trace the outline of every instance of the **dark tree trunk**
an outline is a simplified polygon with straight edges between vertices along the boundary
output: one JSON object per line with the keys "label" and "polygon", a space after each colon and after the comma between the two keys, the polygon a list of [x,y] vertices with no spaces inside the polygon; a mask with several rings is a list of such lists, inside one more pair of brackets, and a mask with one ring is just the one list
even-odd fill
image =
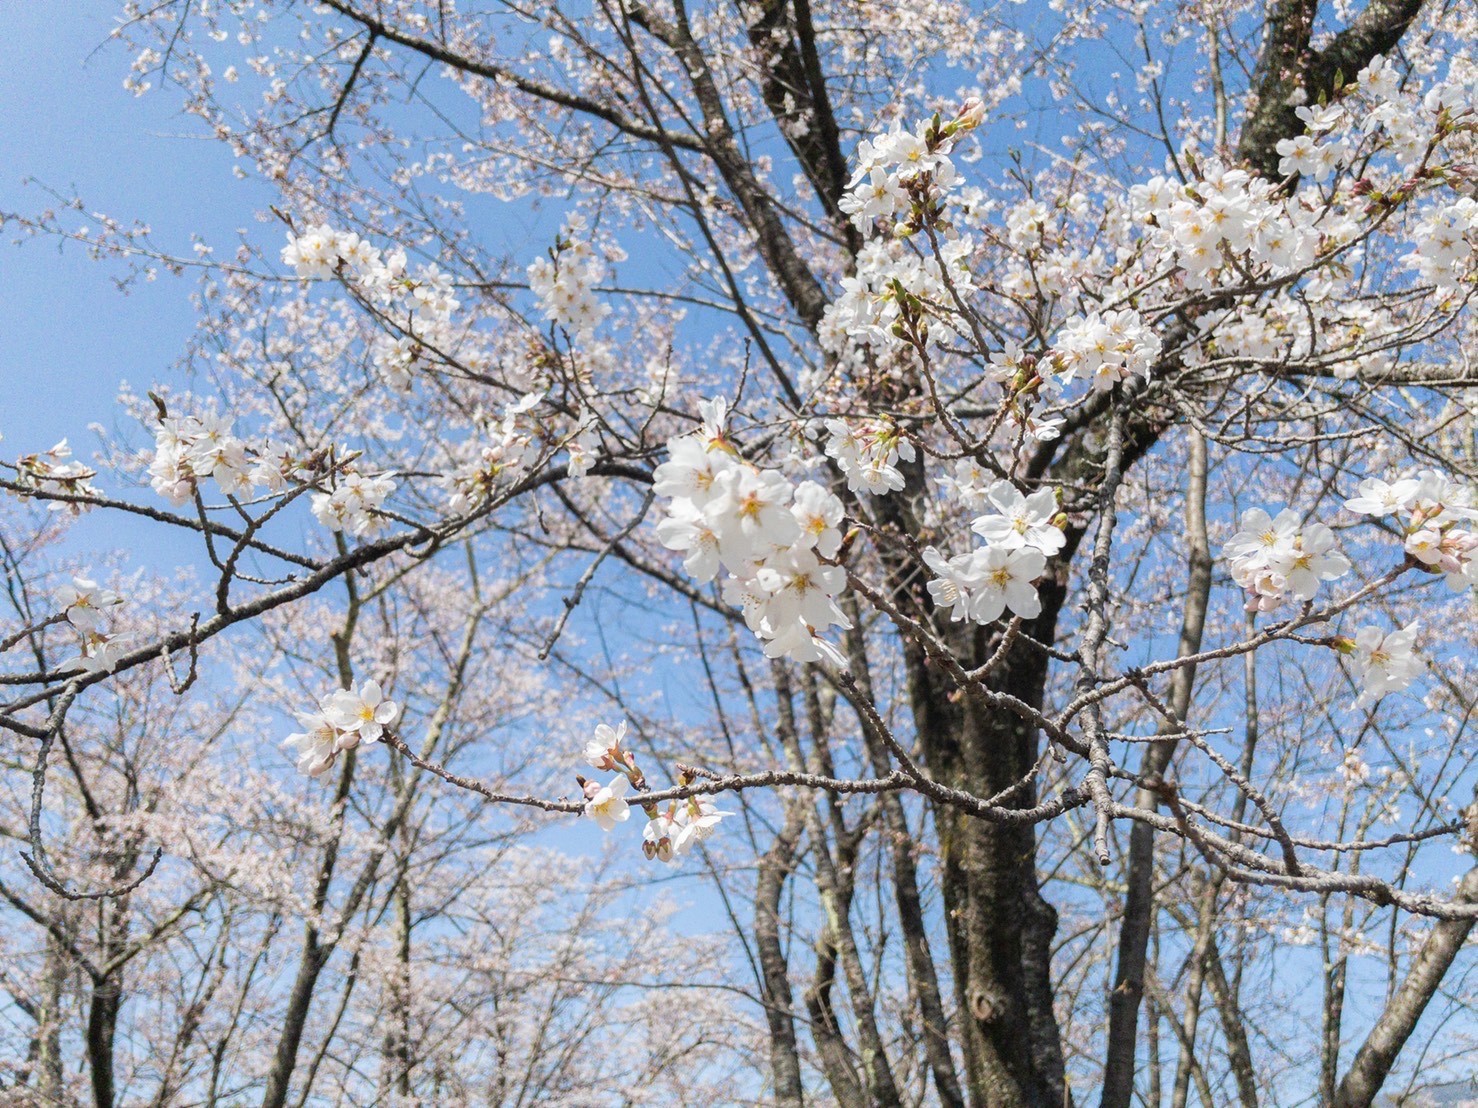
{"label": "dark tree trunk", "polygon": [[94,984],[90,998],[87,1034],[87,1054],[95,1108],[112,1108],[116,1102],[113,1054],[117,1020],[121,1004],[121,991],[117,980],[108,978]]}

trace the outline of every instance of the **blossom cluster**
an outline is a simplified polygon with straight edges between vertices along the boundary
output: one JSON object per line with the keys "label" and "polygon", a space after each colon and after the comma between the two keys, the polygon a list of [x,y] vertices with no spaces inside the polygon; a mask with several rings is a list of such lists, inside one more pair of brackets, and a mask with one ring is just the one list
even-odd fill
{"label": "blossom cluster", "polygon": [[828,439],[824,452],[835,461],[851,491],[880,495],[904,489],[905,480],[897,465],[898,460],[913,461],[916,456],[915,448],[901,429],[887,418],[873,418],[850,423],[840,419],[830,419],[825,422]]}
{"label": "blossom cluster", "polygon": [[356,464],[358,455],[350,450],[327,478],[321,478],[314,465],[275,442],[252,446],[233,433],[233,420],[209,413],[161,418],[155,434],[155,449],[148,468],[153,489],[177,505],[194,498],[204,480],[213,480],[224,495],[247,498],[259,488],[275,494],[290,486],[326,479],[329,490],[314,493],[311,499],[312,514],[324,527],[362,537],[376,532],[384,522],[379,510],[395,487],[392,474],[364,474]]}
{"label": "blossom cluster", "polygon": [[567,329],[578,337],[588,338],[612,309],[596,296],[595,287],[605,272],[602,262],[584,235],[586,226],[582,216],[570,215],[549,257],[535,260],[527,269],[530,286],[548,320]]}
{"label": "blossom cluster", "polygon": [[1442,289],[1456,289],[1472,278],[1478,247],[1478,201],[1470,197],[1462,197],[1454,203],[1437,205],[1428,210],[1414,231],[1415,249],[1402,259],[1405,264],[1416,271],[1421,279]]}
{"label": "blossom cluster", "polygon": [[[92,483],[97,471],[72,458],[72,452],[65,438],[46,451],[23,455],[15,464],[17,485],[41,494],[86,497],[95,496],[98,491]],[[48,506],[50,511],[70,510],[74,515],[81,511],[80,505],[54,499]]]}
{"label": "blossom cluster", "polygon": [[839,206],[859,230],[870,231],[875,221],[883,220],[893,233],[905,235],[917,229],[917,220],[953,188],[959,176],[948,154],[957,136],[979,125],[985,112],[979,100],[970,100],[950,123],[945,126],[937,116],[909,132],[898,125],[875,140],[863,140],[859,145],[854,172]]}
{"label": "blossom cluster", "polygon": [[292,267],[299,277],[318,279],[339,276],[382,310],[400,329],[408,332],[446,322],[460,305],[452,278],[433,262],[417,267],[414,273],[408,272],[406,252],[398,248],[386,253],[354,232],[337,231],[325,224],[309,226],[302,234],[290,233],[280,256],[284,264]]}
{"label": "blossom cluster", "polygon": [[233,433],[233,421],[214,414],[163,417],[155,434],[155,451],[149,466],[150,481],[154,490],[176,504],[183,504],[193,497],[203,479],[213,479],[224,495],[242,497],[251,495],[254,487],[262,486],[274,492],[282,489],[295,467],[283,450],[268,447],[258,453]]}
{"label": "blossom cluster", "polygon": [[78,577],[59,589],[57,599],[66,623],[79,634],[81,642],[80,654],[59,667],[64,672],[102,673],[114,671],[122,654],[128,636],[111,629],[108,620],[110,611],[123,604],[123,597],[89,579]]}
{"label": "blossom cluster", "polygon": [[1209,159],[1201,165],[1200,178],[1179,182],[1159,175],[1129,189],[1126,208],[1134,224],[1143,230],[1149,250],[1145,261],[1149,267],[1176,266],[1187,289],[1210,289],[1224,277],[1240,283],[1243,271],[1232,261],[1277,274],[1287,274],[1314,262],[1319,244],[1318,210],[1306,207],[1300,197],[1282,195],[1276,184],[1243,169],[1228,167]]}
{"label": "blossom cluster", "polygon": [[911,337],[935,346],[958,337],[957,309],[952,296],[974,290],[975,283],[967,262],[974,245],[969,236],[955,235],[940,241],[937,253],[919,250],[902,238],[875,238],[866,242],[856,256],[852,274],[842,278],[840,295],[828,307],[820,331],[823,343],[835,355],[857,357],[856,346],[885,351],[903,346]]}
{"label": "blossom cluster", "polygon": [[[975,288],[966,262],[975,242],[946,217],[961,179],[949,155],[957,139],[983,122],[984,105],[972,98],[948,124],[937,115],[909,131],[897,126],[881,137],[859,143],[857,167],[839,206],[856,228],[869,237],[855,258],[854,273],[843,279],[841,295],[829,306],[821,331],[823,342],[834,353],[846,356],[854,345],[889,349],[907,342],[944,343],[956,336],[954,295]],[[928,243],[913,244],[909,238],[928,228]]]}
{"label": "blossom cluster", "polygon": [[1409,687],[1422,670],[1421,663],[1414,652],[1420,621],[1413,621],[1401,629],[1387,633],[1374,626],[1360,628],[1353,640],[1341,640],[1336,646],[1349,656],[1362,690],[1355,703],[1355,707],[1364,707],[1390,692],[1401,691]]}
{"label": "blossom cluster", "polygon": [[329,530],[346,532],[357,537],[372,536],[384,526],[385,518],[380,511],[386,499],[396,488],[391,473],[371,475],[359,472],[352,461],[339,469],[330,491],[314,493],[311,499],[311,509],[316,519]]}
{"label": "blossom cluster", "polygon": [[1061,551],[1067,540],[1057,521],[1058,511],[1055,492],[1049,487],[1025,496],[1011,481],[999,480],[985,494],[986,503],[995,510],[973,520],[972,529],[987,545],[949,559],[932,546],[924,548],[923,559],[934,575],[927,588],[937,607],[948,610],[953,621],[968,619],[981,624],[991,623],[1007,611],[1026,620],[1041,614],[1041,604],[1036,582],[1046,570],[1047,558]]}
{"label": "blossom cluster", "polygon": [[1278,141],[1275,148],[1280,158],[1278,169],[1283,175],[1308,175],[1320,182],[1327,180],[1337,169],[1348,161],[1351,152],[1349,142],[1337,135],[1330,135],[1345,116],[1345,109],[1341,104],[1299,105],[1295,110],[1299,119],[1304,122],[1306,130],[1304,134]]}
{"label": "blossom cluster", "polygon": [[1473,490],[1433,470],[1424,470],[1412,477],[1389,482],[1370,477],[1359,484],[1356,496],[1346,501],[1346,508],[1358,514],[1379,518],[1395,516],[1401,528],[1405,553],[1430,571],[1442,574],[1448,586],[1456,592],[1478,585],[1478,513]]}
{"label": "blossom cluster", "polygon": [[1162,342],[1133,309],[1093,312],[1069,321],[1059,333],[1053,347],[1054,359],[1064,383],[1071,382],[1081,373],[1091,382],[1094,390],[1106,390],[1116,383],[1132,376],[1148,377],[1162,350]]}
{"label": "blossom cluster", "polygon": [[[585,746],[585,759],[595,770],[615,771],[618,775],[605,784],[578,778],[585,800],[584,813],[605,831],[610,831],[630,818],[630,804],[626,798],[631,788],[645,790],[645,782],[632,754],[621,746],[628,724],[623,720],[615,730],[605,724],[597,725],[594,739]],[[707,796],[696,796],[671,801],[664,810],[652,802],[639,802],[649,818],[643,833],[643,851],[647,858],[673,864],[711,834],[725,816]]]}
{"label": "blossom cluster", "polygon": [[399,716],[399,707],[394,701],[386,699],[378,681],[369,680],[354,688],[336,690],[323,696],[316,711],[297,713],[297,718],[304,731],[288,735],[281,745],[295,754],[298,772],[318,778],[332,766],[340,752],[354,749],[361,743],[374,743],[381,739],[387,727]]}
{"label": "blossom cluster", "polygon": [[1290,597],[1303,602],[1311,601],[1317,594],[1322,582],[1337,580],[1351,570],[1352,565],[1348,558],[1336,549],[1333,532],[1325,525],[1315,522],[1302,523],[1297,513],[1285,508],[1275,518],[1263,509],[1252,509],[1243,514],[1240,529],[1224,544],[1223,555],[1229,562],[1234,581],[1249,593],[1246,608],[1250,611],[1272,611]]}
{"label": "blossom cluster", "polygon": [[831,561],[840,550],[843,507],[838,497],[813,481],[795,485],[778,470],[761,468],[743,459],[725,433],[726,404],[720,398],[700,405],[704,421],[700,431],[668,442],[669,460],[655,470],[653,489],[668,501],[666,516],[657,526],[657,536],[667,548],[684,552],[684,569],[701,582],[713,581],[721,568],[729,572],[723,588],[726,601],[739,607],[750,629],[765,641],[765,655],[807,661],[826,659],[845,664],[835,648],[820,638],[830,626],[851,627],[835,600],[846,586],[846,571]]}
{"label": "blossom cluster", "polygon": [[[490,421],[486,435],[464,443],[439,482],[447,495],[449,509],[459,514],[465,514],[483,505],[499,486],[527,469],[539,456],[538,430],[531,415],[543,399],[543,393],[527,394],[505,405],[500,418]],[[572,472],[579,466],[572,462]]]}

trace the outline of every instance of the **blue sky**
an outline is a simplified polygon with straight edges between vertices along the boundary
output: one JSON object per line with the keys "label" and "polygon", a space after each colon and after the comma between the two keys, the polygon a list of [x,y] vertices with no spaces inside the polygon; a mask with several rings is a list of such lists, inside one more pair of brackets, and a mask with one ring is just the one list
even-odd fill
{"label": "blue sky", "polygon": [[[225,245],[258,205],[252,184],[232,178],[230,151],[203,136],[200,121],[179,113],[178,99],[165,92],[136,97],[122,87],[130,60],[122,44],[108,38],[119,8],[109,0],[69,0],[63,20],[54,4],[9,5],[6,36],[0,36],[0,120],[0,212],[33,213],[53,203],[42,187],[22,184],[28,177],[127,222],[138,219],[151,224],[160,243],[187,253],[192,231]],[[114,286],[117,266],[94,262],[73,245],[59,253],[54,242],[32,241],[17,247],[15,227],[7,225],[0,237],[0,427],[7,456],[47,447],[65,435],[83,457],[93,444],[87,424],[113,421],[113,391],[122,379],[141,386],[169,378],[193,325],[193,279],[163,276],[124,295]],[[89,221],[74,213],[77,226]]]}

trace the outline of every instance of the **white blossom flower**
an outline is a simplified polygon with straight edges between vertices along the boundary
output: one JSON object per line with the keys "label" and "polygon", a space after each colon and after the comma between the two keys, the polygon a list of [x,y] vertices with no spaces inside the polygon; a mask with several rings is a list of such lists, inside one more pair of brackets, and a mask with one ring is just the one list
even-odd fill
{"label": "white blossom flower", "polygon": [[603,831],[612,831],[618,823],[626,821],[630,815],[629,805],[624,797],[629,787],[629,779],[624,775],[618,775],[608,784],[595,789],[585,804],[585,814],[596,821]]}
{"label": "white blossom flower", "polygon": [[1381,517],[1407,510],[1414,501],[1421,483],[1412,479],[1401,480],[1391,483],[1375,478],[1368,478],[1361,481],[1358,487],[1358,494],[1344,502],[1347,509],[1358,514]]}
{"label": "white blossom flower", "polygon": [[74,578],[72,582],[58,589],[58,603],[65,610],[67,621],[82,632],[98,632],[102,630],[105,609],[122,604],[122,598],[111,590],[99,586],[96,582],[83,578]]}
{"label": "white blossom flower", "polygon": [[715,577],[720,567],[719,539],[703,510],[689,499],[677,499],[670,505],[666,517],[656,525],[656,534],[667,549],[686,552],[683,564],[686,571],[699,583],[707,583]]}
{"label": "white blossom flower", "polygon": [[584,752],[585,761],[594,768],[601,770],[612,770],[616,768],[620,752],[620,745],[626,734],[628,723],[623,719],[615,730],[603,723],[596,725],[593,739],[586,744]]}
{"label": "white blossom flower", "polygon": [[728,469],[718,475],[714,483],[714,498],[705,506],[704,513],[718,539],[720,554],[727,565],[736,569],[749,561],[762,558],[772,546],[786,546],[799,536],[800,528],[790,509],[793,490],[789,482],[778,472],[745,465]]}
{"label": "white blossom flower", "polygon": [[1335,580],[1347,574],[1352,567],[1348,558],[1334,549],[1334,534],[1322,524],[1311,522],[1301,527],[1298,514],[1286,508],[1274,518],[1261,509],[1252,509],[1243,514],[1240,530],[1229,539],[1222,550],[1229,562],[1233,580],[1250,594],[1247,605],[1249,611],[1271,611],[1291,595],[1301,601],[1312,601],[1322,582]]}
{"label": "white blossom flower", "polygon": [[718,810],[709,797],[691,797],[679,806],[673,818],[673,824],[677,830],[673,842],[673,853],[677,855],[685,854],[710,836],[721,820],[729,814]]}
{"label": "white blossom flower", "polygon": [[395,702],[385,699],[378,681],[368,680],[357,689],[340,690],[330,697],[324,707],[324,716],[342,733],[339,739],[340,749],[349,749],[360,742],[373,743],[380,739],[386,726],[398,716],[399,708]]}
{"label": "white blossom flower", "polygon": [[923,548],[922,556],[925,563],[935,576],[928,582],[927,589],[936,606],[942,610],[948,611],[952,620],[957,622],[968,618],[971,599],[970,584],[973,579],[968,572],[973,558],[970,554],[947,558],[933,546]]}
{"label": "white blossom flower", "polygon": [[121,661],[125,651],[127,636],[118,634],[108,635],[96,630],[82,630],[82,654],[65,661],[57,668],[59,672],[82,672],[90,674],[113,673]]}
{"label": "white blossom flower", "polygon": [[1353,566],[1347,557],[1333,549],[1335,540],[1332,531],[1324,525],[1312,522],[1304,526],[1293,544],[1289,548],[1277,550],[1270,566],[1285,577],[1287,590],[1299,601],[1311,601],[1317,593],[1321,582],[1336,580],[1349,572]]}
{"label": "white blossom flower", "polygon": [[713,487],[718,475],[738,465],[737,459],[728,450],[712,449],[698,436],[684,436],[668,443],[669,459],[654,470],[653,490],[657,495],[669,498],[682,498],[690,500],[699,508],[705,507],[714,494]]}
{"label": "white blossom flower", "polygon": [[1377,627],[1367,625],[1358,631],[1354,640],[1351,658],[1357,677],[1363,688],[1355,706],[1362,707],[1380,699],[1389,692],[1401,691],[1409,687],[1424,667],[1413,652],[1420,621],[1413,621],[1399,630],[1385,633]]}
{"label": "white blossom flower", "polygon": [[289,735],[281,744],[283,748],[292,750],[296,757],[296,765],[299,772],[312,777],[318,777],[331,767],[339,751],[338,741],[340,736],[338,728],[321,712],[297,713],[297,718],[304,731]]}
{"label": "white blossom flower", "polygon": [[844,507],[839,498],[814,481],[805,481],[796,487],[791,509],[800,528],[799,543],[813,547],[822,558],[831,558],[837,554],[842,536],[839,528],[844,516]]}
{"label": "white blossom flower", "polygon": [[1052,522],[1058,511],[1055,494],[1051,488],[1041,489],[1029,496],[1023,495],[1009,480],[995,482],[988,494],[989,503],[1001,514],[984,515],[974,520],[972,530],[991,544],[1008,548],[1033,547],[1050,556],[1061,550],[1066,542],[1065,534]]}
{"label": "white blossom flower", "polygon": [[970,619],[985,625],[1000,617],[1007,608],[1015,615],[1028,619],[1034,618],[1041,613],[1041,601],[1033,582],[1045,571],[1046,560],[1041,551],[1030,547],[1008,548],[1000,546],[990,546],[974,554],[969,573],[972,597],[969,609]]}

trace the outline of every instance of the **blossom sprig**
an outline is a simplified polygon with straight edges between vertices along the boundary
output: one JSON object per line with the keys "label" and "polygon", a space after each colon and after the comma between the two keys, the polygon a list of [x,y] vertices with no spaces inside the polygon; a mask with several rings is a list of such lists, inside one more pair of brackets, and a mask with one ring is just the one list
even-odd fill
{"label": "blossom sprig", "polygon": [[332,531],[342,531],[358,537],[372,536],[385,526],[385,517],[378,511],[396,488],[392,473],[371,474],[363,472],[352,461],[339,468],[330,491],[314,493],[311,498],[311,511],[320,524]]}
{"label": "blossom sprig", "polygon": [[596,286],[604,275],[604,265],[586,236],[586,222],[577,214],[570,214],[548,257],[537,259],[527,269],[531,289],[537,297],[546,319],[568,330],[578,338],[589,338],[603,319],[610,314],[612,308],[597,297]]}
{"label": "blossom sprig", "polygon": [[875,140],[862,140],[857,151],[857,166],[839,205],[859,231],[869,231],[875,221],[885,221],[893,235],[902,237],[916,232],[926,225],[939,224],[949,195],[959,178],[949,154],[957,138],[980,124],[984,117],[984,105],[977,99],[967,100],[956,117],[946,124],[938,113],[909,131],[898,125]]}
{"label": "blossom sprig", "polygon": [[124,604],[124,598],[114,591],[86,578],[78,577],[58,589],[56,599],[65,623],[77,633],[80,641],[80,653],[59,666],[61,672],[103,673],[112,672],[118,665],[129,639],[128,633],[116,630],[110,624],[114,611]]}
{"label": "blossom sprig", "polygon": [[[763,468],[744,460],[726,433],[724,402],[717,400],[700,405],[703,423],[698,432],[669,441],[669,459],[655,470],[653,491],[671,502],[655,531],[665,547],[684,553],[684,569],[701,583],[713,580],[721,569],[729,572],[722,589],[726,600],[740,609],[749,627],[763,642],[766,655],[804,661],[829,660],[844,667],[843,655],[821,637],[831,627],[852,626],[835,601],[846,586],[846,572],[832,561],[840,551],[843,507],[838,497],[813,481],[795,485],[779,470]],[[874,461],[896,458],[901,449],[913,450],[906,440],[894,439]]]}
{"label": "blossom sprig", "polygon": [[1353,639],[1341,638],[1335,641],[1335,648],[1349,660],[1362,690],[1354,704],[1356,708],[1366,707],[1389,693],[1406,690],[1423,670],[1423,665],[1414,652],[1421,621],[1414,620],[1398,630],[1386,632],[1375,626],[1366,626],[1359,629]]}
{"label": "blossom sprig", "polygon": [[[224,495],[248,498],[257,486],[280,488],[285,480],[284,458],[269,447],[255,450],[233,432],[233,420],[211,413],[162,416],[155,434],[155,450],[148,468],[151,485],[155,491],[177,505],[186,503],[194,496],[203,481],[212,479]],[[164,412],[162,401],[156,401]]]}
{"label": "blossom sprig", "polygon": [[972,529],[987,545],[964,554],[947,557],[931,545],[922,551],[923,560],[934,575],[927,588],[937,607],[949,611],[952,620],[990,624],[1009,610],[1013,615],[1030,620],[1042,612],[1036,583],[1046,570],[1047,559],[1061,550],[1065,544],[1055,491],[1046,487],[1027,496],[1007,480],[999,480],[984,493],[985,504],[994,509],[974,519]]}
{"label": "blossom sprig", "polygon": [[[633,754],[621,745],[628,729],[625,719],[614,729],[603,723],[598,725],[584,752],[585,761],[595,769],[617,774],[605,784],[576,775],[585,799],[584,813],[607,833],[630,818],[631,802],[626,798],[633,789],[639,794],[647,790],[646,782]],[[709,837],[727,813],[720,811],[707,796],[671,800],[664,809],[659,804],[637,800],[649,820],[644,827],[642,849],[647,858],[674,864],[698,843]],[[700,773],[690,767],[679,766],[678,787],[691,785]]]}
{"label": "blossom sprig", "polygon": [[335,690],[321,697],[317,711],[297,713],[296,717],[304,730],[290,735],[280,744],[295,753],[298,772],[317,778],[332,767],[339,753],[382,740],[387,727],[399,717],[401,707],[394,701],[386,698],[378,681],[369,680],[356,687]]}
{"label": "blossom sprig", "polygon": [[1247,592],[1246,610],[1267,612],[1276,609],[1290,597],[1302,602],[1313,601],[1322,583],[1337,580],[1351,571],[1353,563],[1335,547],[1334,533],[1326,526],[1314,521],[1302,523],[1298,514],[1290,509],[1281,510],[1275,518],[1261,508],[1244,512],[1239,530],[1224,544],[1223,555],[1229,562],[1233,580]]}
{"label": "blossom sprig", "polygon": [[[694,796],[670,802],[665,811],[654,805],[647,806],[648,821],[644,828],[642,849],[647,858],[674,865],[698,844],[710,837],[721,821],[731,813],[720,811],[708,796]],[[685,775],[680,784],[692,784]]]}
{"label": "blossom sprig", "polygon": [[880,495],[904,489],[905,479],[897,464],[900,460],[910,462],[916,459],[915,447],[901,428],[887,418],[879,417],[856,421],[826,419],[825,427],[829,437],[825,447],[826,454],[835,460],[851,491]]}
{"label": "blossom sprig", "polygon": [[1130,377],[1148,378],[1162,350],[1161,340],[1134,309],[1124,309],[1090,313],[1067,322],[1057,337],[1050,359],[1065,384],[1083,374],[1091,383],[1094,391],[1103,391]]}
{"label": "blossom sprig", "polygon": [[[535,415],[545,397],[544,392],[534,391],[504,405],[500,417],[494,418],[479,412],[483,433],[453,449],[451,464],[438,481],[448,497],[448,508],[460,514],[473,510],[488,500],[497,489],[524,474],[541,456],[543,446],[552,433]],[[571,474],[579,468],[572,449]]]}
{"label": "blossom sprig", "polygon": [[[96,470],[73,458],[68,441],[64,438],[47,450],[21,456],[14,464],[16,483],[23,491],[18,494],[24,499],[32,492],[43,495],[58,494],[69,497],[92,497],[99,493],[93,482],[97,475]],[[47,507],[52,512],[67,510],[74,515],[80,514],[86,506],[75,501],[52,500]]]}
{"label": "blossom sprig", "polygon": [[610,832],[619,823],[625,822],[630,817],[629,804],[625,798],[630,787],[645,792],[645,780],[633,754],[621,746],[627,731],[627,721],[623,720],[615,730],[603,723],[596,726],[593,739],[585,745],[584,760],[595,769],[618,774],[605,784],[575,775],[585,800],[584,814],[593,820],[605,831]]}
{"label": "blossom sprig", "polygon": [[281,256],[284,265],[291,266],[299,277],[322,280],[338,276],[380,309],[405,332],[447,322],[460,306],[452,277],[433,262],[418,266],[413,273],[408,271],[406,253],[398,248],[385,252],[353,232],[336,230],[326,224],[314,224],[300,233],[290,232]]}
{"label": "blossom sprig", "polygon": [[1449,588],[1456,592],[1478,586],[1478,507],[1473,490],[1434,470],[1424,470],[1411,477],[1388,482],[1378,478],[1367,478],[1358,485],[1357,495],[1346,501],[1345,507],[1352,512],[1376,518],[1395,517],[1402,532],[1404,553],[1429,572],[1442,574]]}

